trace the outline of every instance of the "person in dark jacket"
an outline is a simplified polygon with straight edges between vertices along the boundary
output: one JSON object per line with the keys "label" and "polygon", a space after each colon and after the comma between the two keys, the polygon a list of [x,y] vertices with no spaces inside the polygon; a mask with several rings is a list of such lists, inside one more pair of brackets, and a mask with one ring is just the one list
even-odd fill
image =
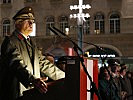
{"label": "person in dark jacket", "polygon": [[[53,80],[59,80],[65,77],[65,73],[62,71],[57,67],[51,63],[50,62],[50,61],[45,59],[45,57],[40,54],[39,53],[37,47],[30,37],[29,35],[32,31],[33,29],[33,24],[35,20],[35,18],[33,10],[31,7],[25,7],[16,13],[16,14],[13,18],[13,19],[15,23],[15,29],[11,36],[7,36],[4,40],[1,47],[1,62],[0,69],[0,100],[15,100],[21,97],[22,96],[23,98],[23,93],[28,90],[35,88],[37,90],[42,94],[47,92],[48,91],[48,84],[44,82],[40,75],[40,72],[45,74],[48,77]],[[28,95],[33,95],[31,94],[30,94]]]}
{"label": "person in dark jacket", "polygon": [[121,64],[120,77],[120,79],[122,91],[125,91],[127,93],[124,95],[124,99],[122,99],[125,100],[125,99],[128,100],[133,100],[132,96],[133,98],[132,92],[132,88],[130,79],[128,78],[126,73],[128,68],[127,68],[126,64]]}
{"label": "person in dark jacket", "polygon": [[99,78],[99,88],[98,88],[100,95],[102,99],[103,100],[120,100],[118,94],[117,93],[117,89],[114,84],[112,80],[111,81],[110,76],[106,68],[105,67],[101,67],[100,69]]}

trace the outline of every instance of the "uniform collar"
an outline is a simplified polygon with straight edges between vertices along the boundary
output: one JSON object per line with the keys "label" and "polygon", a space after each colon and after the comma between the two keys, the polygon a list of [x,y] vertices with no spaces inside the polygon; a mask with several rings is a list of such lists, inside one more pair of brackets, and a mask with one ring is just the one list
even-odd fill
{"label": "uniform collar", "polygon": [[23,40],[29,38],[31,36],[27,36],[17,30],[16,30],[18,34],[17,37],[21,40]]}
{"label": "uniform collar", "polygon": [[25,39],[30,38],[29,34],[27,37],[25,34],[24,34],[20,32],[20,34],[22,34]]}

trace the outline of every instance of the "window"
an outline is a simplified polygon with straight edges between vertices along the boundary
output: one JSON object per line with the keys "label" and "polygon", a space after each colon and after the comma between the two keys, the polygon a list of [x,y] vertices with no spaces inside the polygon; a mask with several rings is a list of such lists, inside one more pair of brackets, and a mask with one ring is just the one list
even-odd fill
{"label": "window", "polygon": [[120,16],[117,14],[112,14],[110,17],[110,33],[120,33]]}
{"label": "window", "polygon": [[50,27],[54,26],[54,17],[48,17],[46,20],[46,35],[55,35],[49,30],[49,26]]}
{"label": "window", "polygon": [[11,3],[11,0],[3,0],[3,3]]}
{"label": "window", "polygon": [[3,23],[3,36],[10,35],[10,20],[4,20]]}
{"label": "window", "polygon": [[85,34],[89,34],[90,32],[90,18],[85,18],[86,21],[85,21],[83,25],[84,25],[83,33]]}
{"label": "window", "polygon": [[60,19],[60,28],[62,32],[65,32],[65,28],[68,28],[68,17],[64,16],[63,15]]}
{"label": "window", "polygon": [[97,13],[95,17],[94,16],[95,26],[95,30],[94,30],[96,34],[104,33],[104,15],[100,14],[102,13]]}

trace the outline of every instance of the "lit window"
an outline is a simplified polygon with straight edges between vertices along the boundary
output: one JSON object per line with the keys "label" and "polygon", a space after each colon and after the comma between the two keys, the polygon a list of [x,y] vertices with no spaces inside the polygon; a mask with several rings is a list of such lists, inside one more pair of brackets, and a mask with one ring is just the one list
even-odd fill
{"label": "lit window", "polygon": [[3,36],[10,35],[10,20],[4,20],[3,23]]}
{"label": "lit window", "polygon": [[120,33],[120,16],[117,14],[112,14],[110,17],[110,33]]}
{"label": "lit window", "polygon": [[11,0],[3,0],[3,3],[11,3]]}
{"label": "lit window", "polygon": [[85,18],[85,21],[83,25],[84,25],[83,33],[85,34],[89,34],[90,32],[90,18]]}
{"label": "lit window", "polygon": [[104,33],[104,15],[100,14],[102,13],[97,13],[95,17],[94,18],[95,24],[95,28],[94,32],[97,34]]}
{"label": "lit window", "polygon": [[53,27],[54,25],[54,17],[48,17],[46,20],[46,35],[54,35],[49,29],[49,27]]}
{"label": "lit window", "polygon": [[65,32],[65,29],[68,28],[68,17],[64,16],[63,15],[60,19],[60,28],[62,32]]}

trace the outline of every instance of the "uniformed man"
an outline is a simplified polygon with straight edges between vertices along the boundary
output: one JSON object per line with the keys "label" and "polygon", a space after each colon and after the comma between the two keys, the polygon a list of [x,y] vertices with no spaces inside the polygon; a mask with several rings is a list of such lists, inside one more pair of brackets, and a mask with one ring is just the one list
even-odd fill
{"label": "uniformed man", "polygon": [[[121,84],[119,79],[119,75],[120,73],[119,72],[120,71],[120,61],[118,59],[109,59],[107,62],[108,62],[108,67],[110,67],[111,68],[111,79],[110,80],[112,84],[111,85],[114,85],[114,89],[115,89],[114,98],[113,100],[121,100]],[[113,96],[110,97],[113,98]],[[113,95],[113,94],[112,94]],[[112,99],[111,100],[112,100]]]}
{"label": "uniformed man", "polygon": [[40,55],[36,46],[33,42],[29,35],[32,32],[33,28],[33,23],[35,22],[35,18],[33,10],[31,7],[25,7],[16,13],[16,14],[13,18],[13,19],[15,23],[15,29],[11,36],[7,36],[4,40],[1,47],[1,56],[0,75],[0,100],[15,100],[22,96],[24,91],[28,90],[34,87],[41,93],[45,93],[48,91],[47,84],[40,77],[40,72],[45,74],[45,75],[53,80],[57,80],[61,79],[65,77],[65,73],[58,68],[47,60],[46,60],[44,56]]}

